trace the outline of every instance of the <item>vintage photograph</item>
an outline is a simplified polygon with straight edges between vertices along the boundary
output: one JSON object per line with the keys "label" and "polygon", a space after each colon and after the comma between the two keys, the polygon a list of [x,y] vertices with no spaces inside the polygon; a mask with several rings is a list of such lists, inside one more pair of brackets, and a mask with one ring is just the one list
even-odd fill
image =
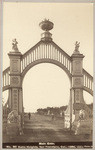
{"label": "vintage photograph", "polygon": [[3,57],[2,94],[2,147],[5,148],[45,148],[85,148],[93,148],[93,3],[44,3],[22,2],[3,2]]}

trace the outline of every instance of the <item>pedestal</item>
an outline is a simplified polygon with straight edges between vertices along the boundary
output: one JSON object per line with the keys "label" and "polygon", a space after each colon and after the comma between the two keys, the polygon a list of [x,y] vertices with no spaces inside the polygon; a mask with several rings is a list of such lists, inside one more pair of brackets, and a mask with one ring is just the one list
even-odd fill
{"label": "pedestal", "polygon": [[19,125],[16,123],[9,123],[11,124],[7,124],[7,126],[6,131],[7,135],[19,135]]}
{"label": "pedestal", "polygon": [[76,121],[73,123],[73,127],[72,128],[75,132],[76,135],[82,135],[80,134],[85,135],[91,135],[92,134],[93,126],[93,122],[92,118],[88,118],[88,119]]}
{"label": "pedestal", "polygon": [[6,131],[7,135],[21,135],[23,133],[22,130],[21,121],[21,117],[22,116],[18,115],[17,111],[13,110],[15,111],[12,111],[8,114],[7,123]]}

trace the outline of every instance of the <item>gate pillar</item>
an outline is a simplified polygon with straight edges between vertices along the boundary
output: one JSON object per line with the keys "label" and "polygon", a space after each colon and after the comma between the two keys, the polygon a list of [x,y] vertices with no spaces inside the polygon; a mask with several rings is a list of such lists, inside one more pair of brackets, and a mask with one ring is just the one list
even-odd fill
{"label": "gate pillar", "polygon": [[18,44],[16,40],[17,39],[14,39],[12,45],[13,45],[12,49],[14,49],[8,53],[10,61],[10,84],[9,95],[9,99],[8,101],[11,112],[8,115],[7,125],[6,132],[7,134],[11,135],[15,134],[14,135],[22,134],[23,133],[22,129],[23,125],[23,106],[22,95],[22,91],[21,74],[21,58],[22,54],[19,51],[17,45]]}
{"label": "gate pillar", "polygon": [[75,112],[73,112],[75,116],[75,118],[76,122],[79,118],[79,110],[82,109],[83,103],[84,105],[83,92],[83,82],[84,84],[83,77],[83,60],[84,56],[82,53],[81,55],[78,49],[79,49],[79,44],[81,43],[76,42],[75,44],[75,48],[74,52],[71,57],[72,59],[72,97],[73,111]]}
{"label": "gate pillar", "polygon": [[8,53],[10,60],[10,85],[9,96],[10,94],[9,99],[9,105],[11,106],[11,110],[16,110],[18,114],[22,113],[23,108],[22,95],[22,91],[21,76],[21,57],[22,55],[19,51],[17,47],[17,43],[18,44],[16,40],[17,39],[14,39],[12,44],[13,44],[12,50],[13,48],[13,50]]}
{"label": "gate pillar", "polygon": [[12,100],[11,93],[11,89],[9,89],[8,92],[8,105],[10,111],[12,107]]}

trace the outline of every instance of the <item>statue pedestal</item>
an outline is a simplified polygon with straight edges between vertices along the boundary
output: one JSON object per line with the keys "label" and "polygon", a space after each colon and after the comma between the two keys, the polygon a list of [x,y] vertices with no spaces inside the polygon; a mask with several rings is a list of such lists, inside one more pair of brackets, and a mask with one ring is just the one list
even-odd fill
{"label": "statue pedestal", "polygon": [[76,121],[73,123],[73,127],[72,128],[75,132],[76,136],[77,135],[84,134],[82,135],[90,134],[88,135],[92,134],[93,127],[93,123],[92,119],[88,118],[88,119]]}
{"label": "statue pedestal", "polygon": [[7,124],[7,126],[6,131],[7,135],[19,135],[19,125],[16,123],[9,123],[11,124]]}
{"label": "statue pedestal", "polygon": [[19,135],[23,134],[21,124],[21,117],[22,116],[18,115],[17,111],[14,110],[10,112],[8,116],[7,123],[6,131],[7,135]]}

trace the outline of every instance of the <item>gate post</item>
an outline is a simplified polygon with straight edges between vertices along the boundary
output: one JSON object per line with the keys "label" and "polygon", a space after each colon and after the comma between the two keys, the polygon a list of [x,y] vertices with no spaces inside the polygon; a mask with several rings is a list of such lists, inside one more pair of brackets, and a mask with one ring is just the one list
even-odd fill
{"label": "gate post", "polygon": [[[22,89],[21,78],[21,55],[22,57],[21,51],[20,53],[17,47],[17,43],[18,44],[16,40],[17,39],[14,39],[12,45],[13,43],[13,48],[12,46],[13,51],[11,51],[8,53],[10,60],[10,81],[11,97],[11,110],[16,110],[18,113],[19,115],[19,111],[20,112],[22,108],[19,108],[19,104],[21,100],[21,98],[20,94]],[[22,107],[21,105],[20,107]]]}
{"label": "gate post", "polygon": [[[21,77],[21,55],[22,57],[21,51],[20,53],[17,46],[18,42],[17,43],[16,39],[14,39],[12,45],[13,45],[12,49],[13,50],[8,53],[10,61],[10,88],[9,93],[10,97],[9,95],[9,100],[11,108],[11,112],[13,111],[17,113],[19,119],[18,120],[21,127],[21,117],[23,110],[22,94],[22,90]],[[16,130],[18,129],[16,128],[15,128]],[[13,124],[12,125],[13,127]]]}
{"label": "gate post", "polygon": [[76,42],[75,45],[75,49],[71,57],[72,59],[72,97],[73,97],[72,101],[73,105],[73,109],[75,117],[75,121],[77,121],[79,118],[79,110],[82,109],[83,103],[84,105],[83,92],[83,82],[84,84],[83,77],[83,60],[84,56],[82,53],[81,55],[78,49],[79,49],[79,44],[81,43]]}

